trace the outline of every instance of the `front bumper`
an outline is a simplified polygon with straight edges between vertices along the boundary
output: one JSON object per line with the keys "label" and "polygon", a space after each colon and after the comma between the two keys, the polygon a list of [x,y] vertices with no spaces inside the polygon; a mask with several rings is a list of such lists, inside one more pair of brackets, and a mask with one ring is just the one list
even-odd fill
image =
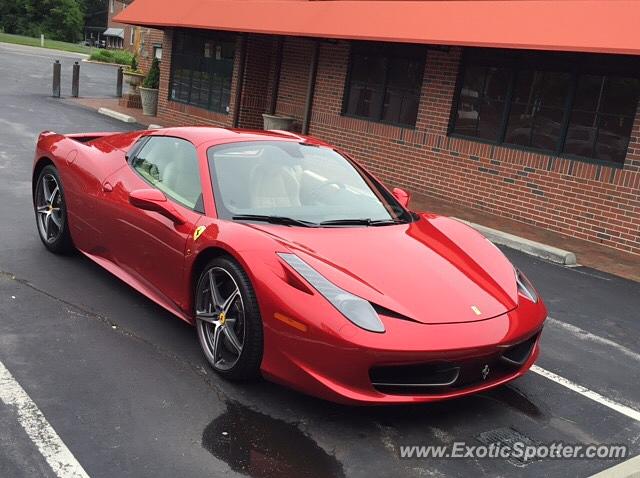
{"label": "front bumper", "polygon": [[[324,300],[298,291],[299,297],[292,297],[290,288],[287,294],[278,294],[272,282],[270,300],[261,302],[264,330],[264,354],[262,370],[264,376],[302,392],[340,403],[356,404],[412,403],[438,401],[476,393],[504,384],[521,376],[533,365],[539,353],[539,338],[547,312],[542,300],[535,304],[523,299],[516,309],[495,318],[473,322],[430,325],[382,316],[387,332],[380,334],[368,332],[353,325]],[[276,312],[291,318],[305,327],[296,328],[272,318]],[[288,297],[286,303],[278,297]]]}

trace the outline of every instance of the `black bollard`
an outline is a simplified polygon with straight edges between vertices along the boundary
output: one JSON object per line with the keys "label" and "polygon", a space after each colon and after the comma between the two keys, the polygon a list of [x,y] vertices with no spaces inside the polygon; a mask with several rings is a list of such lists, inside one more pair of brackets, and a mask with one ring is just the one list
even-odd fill
{"label": "black bollard", "polygon": [[123,68],[119,67],[117,71],[117,79],[116,92],[116,96],[120,98],[123,94]]}
{"label": "black bollard", "polygon": [[76,97],[76,99],[79,95],[79,80],[80,66],[77,61],[76,61],[73,66],[72,87],[72,97]]}
{"label": "black bollard", "polygon": [[61,89],[60,87],[61,83],[61,65],[59,61],[60,60],[56,60],[53,65],[53,79],[52,96],[60,99]]}

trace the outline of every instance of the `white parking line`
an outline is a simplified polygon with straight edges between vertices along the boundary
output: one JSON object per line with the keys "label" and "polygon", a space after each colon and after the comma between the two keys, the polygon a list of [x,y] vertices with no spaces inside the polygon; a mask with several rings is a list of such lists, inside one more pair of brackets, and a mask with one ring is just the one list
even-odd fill
{"label": "white parking line", "polygon": [[591,478],[640,478],[640,455],[639,455],[605,470],[601,472],[591,476]]}
{"label": "white parking line", "polygon": [[581,340],[589,341],[610,347],[617,350],[631,359],[640,362],[640,354],[637,353],[609,339],[598,336],[571,324],[549,317],[548,317],[546,322],[561,328],[570,333],[575,337]]}
{"label": "white parking line", "polygon": [[88,478],[88,475],[46,419],[35,403],[31,399],[7,369],[0,361],[0,400],[6,405],[15,409],[18,421],[47,462],[57,477],[61,478]]}
{"label": "white parking line", "polygon": [[618,403],[593,391],[571,381],[554,373],[533,364],[531,371],[555,382],[583,396],[637,421],[640,421],[640,411],[634,409]]}

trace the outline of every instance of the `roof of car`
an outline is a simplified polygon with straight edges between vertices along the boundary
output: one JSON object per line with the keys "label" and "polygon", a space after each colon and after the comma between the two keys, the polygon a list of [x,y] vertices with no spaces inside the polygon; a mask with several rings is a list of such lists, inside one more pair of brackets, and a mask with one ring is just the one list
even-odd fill
{"label": "roof of car", "polygon": [[270,130],[271,131],[231,129],[217,127],[197,126],[191,127],[179,127],[155,129],[146,134],[152,136],[173,136],[183,138],[198,146],[204,143],[226,143],[231,142],[268,140],[285,141],[295,141],[318,145],[326,145],[326,143],[311,137],[298,134],[286,131]]}

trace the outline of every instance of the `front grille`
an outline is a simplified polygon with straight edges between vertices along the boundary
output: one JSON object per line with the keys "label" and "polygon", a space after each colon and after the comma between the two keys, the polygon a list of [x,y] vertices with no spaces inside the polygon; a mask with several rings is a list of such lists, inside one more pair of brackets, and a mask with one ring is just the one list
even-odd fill
{"label": "front grille", "polygon": [[386,393],[412,393],[417,390],[426,393],[433,388],[440,388],[450,386],[458,380],[460,368],[447,362],[441,362],[439,363],[430,363],[420,364],[383,366],[373,367],[370,371],[370,378],[372,383],[375,388]]}
{"label": "front grille", "polygon": [[488,382],[500,379],[517,371],[527,360],[530,356],[539,334],[535,335],[502,351],[487,355],[472,357],[465,360],[449,362],[444,361],[398,365],[381,365],[372,367],[369,372],[371,382],[374,388],[381,392],[391,394],[418,394],[422,395],[439,394],[474,386],[483,382]]}

